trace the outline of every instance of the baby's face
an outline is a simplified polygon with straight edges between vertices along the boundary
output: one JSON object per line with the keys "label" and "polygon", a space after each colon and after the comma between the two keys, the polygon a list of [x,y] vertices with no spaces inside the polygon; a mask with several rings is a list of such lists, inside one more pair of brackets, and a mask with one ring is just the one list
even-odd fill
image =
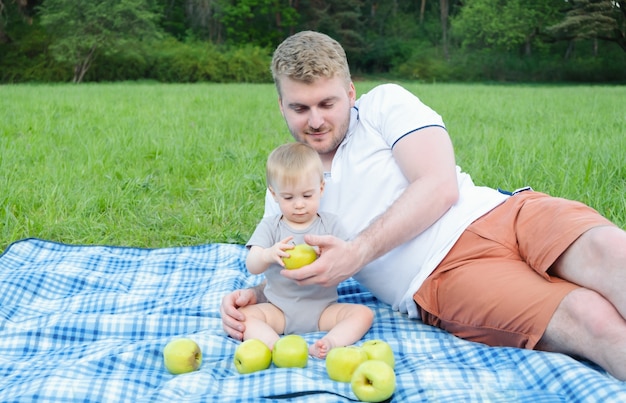
{"label": "baby's face", "polygon": [[308,226],[317,216],[324,185],[320,180],[319,173],[315,172],[304,176],[292,183],[279,183],[275,188],[271,189],[274,198],[278,204],[285,220],[293,226],[304,227]]}

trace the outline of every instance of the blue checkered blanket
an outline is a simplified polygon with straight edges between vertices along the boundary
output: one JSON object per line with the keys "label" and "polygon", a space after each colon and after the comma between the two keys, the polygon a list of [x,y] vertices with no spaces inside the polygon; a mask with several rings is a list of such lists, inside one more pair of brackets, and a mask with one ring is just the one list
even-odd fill
{"label": "blue checkered blanket", "polygon": [[[0,258],[0,402],[213,402],[286,401],[311,402],[339,402],[356,400],[348,384],[331,381],[326,374],[323,360],[311,359],[305,369],[273,369],[241,376],[231,362],[238,342],[226,336],[221,327],[219,308],[222,296],[235,289],[255,285],[260,278],[248,274],[244,266],[245,250],[241,245],[217,244],[174,248],[146,249],[100,246],[74,246],[33,239],[13,243]],[[626,383],[618,382],[590,363],[577,361],[564,355],[529,351],[511,348],[492,348],[461,340],[391,310],[352,280],[347,280],[339,288],[342,300],[368,305],[376,312],[375,323],[364,339],[380,338],[390,343],[396,354],[397,388],[392,402],[577,402],[626,402]],[[203,363],[200,371],[176,376],[168,373],[162,363],[162,351],[167,342],[176,337],[188,337],[197,341],[203,352]],[[310,342],[321,335],[313,333],[304,336]]]}

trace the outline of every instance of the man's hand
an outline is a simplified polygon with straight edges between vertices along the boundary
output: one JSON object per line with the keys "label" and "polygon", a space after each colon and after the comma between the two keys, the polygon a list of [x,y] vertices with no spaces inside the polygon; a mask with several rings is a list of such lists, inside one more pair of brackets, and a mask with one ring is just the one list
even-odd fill
{"label": "man's hand", "polygon": [[245,316],[237,309],[241,307],[255,304],[264,300],[262,296],[262,291],[265,284],[253,288],[236,290],[224,296],[220,308],[223,329],[231,337],[238,340],[242,340],[245,327],[243,323]]}
{"label": "man's hand", "polygon": [[318,247],[320,254],[318,259],[312,263],[297,270],[282,270],[281,274],[295,281],[300,285],[308,285],[315,284],[327,287],[336,286],[341,282],[347,279],[358,272],[363,267],[364,256],[359,250],[355,243],[344,241],[336,237],[329,235],[305,235],[305,242],[310,245]]}

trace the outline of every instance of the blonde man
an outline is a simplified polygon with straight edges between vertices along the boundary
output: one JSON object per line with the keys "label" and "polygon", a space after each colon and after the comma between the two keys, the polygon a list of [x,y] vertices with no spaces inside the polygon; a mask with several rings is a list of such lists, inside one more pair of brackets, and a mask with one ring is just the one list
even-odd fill
{"label": "blonde man", "polygon": [[[283,274],[303,285],[318,284],[330,287],[351,276],[392,308],[466,339],[494,346],[508,346],[559,352],[594,361],[618,379],[626,379],[626,232],[583,203],[554,197],[528,189],[507,194],[474,184],[470,176],[456,166],[453,147],[442,118],[414,95],[396,84],[379,85],[357,99],[355,88],[350,79],[346,55],[336,41],[324,34],[307,31],[288,37],[275,51],[271,68],[278,91],[280,109],[295,140],[311,145],[320,155],[327,173],[327,190],[320,210],[339,215],[350,236],[349,242],[330,236],[307,236],[305,241],[322,249],[321,257],[306,268]],[[241,338],[243,315],[235,308],[259,302],[259,289],[237,290],[224,297],[221,309],[224,329],[234,338]],[[267,214],[274,208],[266,203]]]}

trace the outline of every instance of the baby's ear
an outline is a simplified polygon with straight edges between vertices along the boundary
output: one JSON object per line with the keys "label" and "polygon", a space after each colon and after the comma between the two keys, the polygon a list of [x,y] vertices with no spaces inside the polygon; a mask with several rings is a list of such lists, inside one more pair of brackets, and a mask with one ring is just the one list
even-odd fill
{"label": "baby's ear", "polygon": [[275,202],[278,202],[276,194],[274,190],[271,186],[268,186],[268,189],[272,196]]}

